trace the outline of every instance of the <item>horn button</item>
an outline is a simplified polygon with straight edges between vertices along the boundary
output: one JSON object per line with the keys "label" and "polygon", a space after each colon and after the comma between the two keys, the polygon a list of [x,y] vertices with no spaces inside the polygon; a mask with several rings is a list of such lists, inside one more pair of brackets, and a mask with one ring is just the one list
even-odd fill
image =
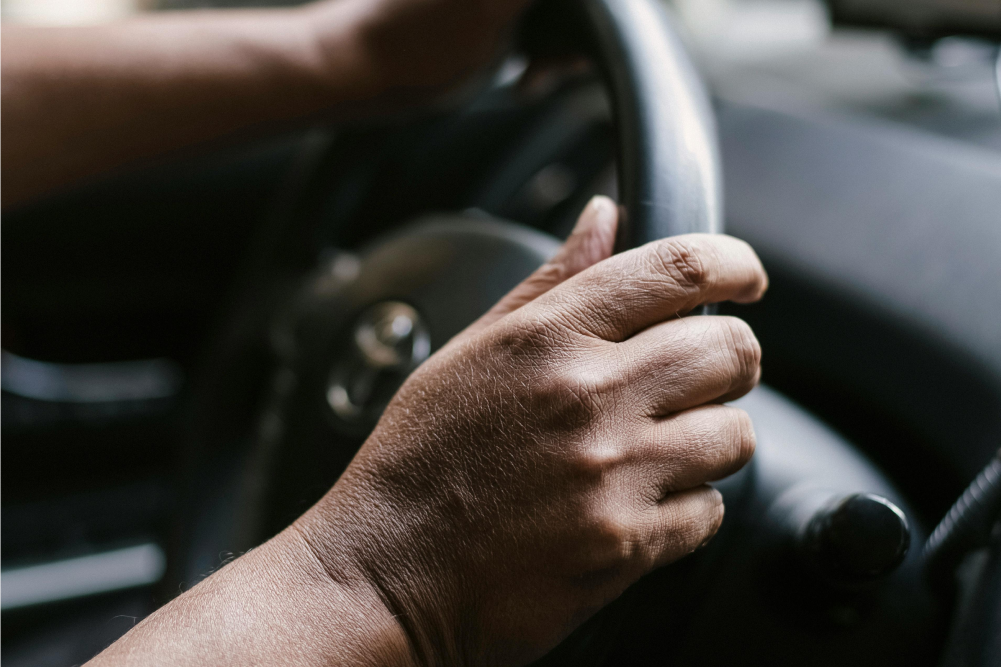
{"label": "horn button", "polygon": [[398,301],[385,301],[369,308],[356,321],[349,344],[332,369],[326,394],[327,402],[338,417],[346,422],[375,421],[408,374],[430,355],[430,336],[418,312],[411,305]]}

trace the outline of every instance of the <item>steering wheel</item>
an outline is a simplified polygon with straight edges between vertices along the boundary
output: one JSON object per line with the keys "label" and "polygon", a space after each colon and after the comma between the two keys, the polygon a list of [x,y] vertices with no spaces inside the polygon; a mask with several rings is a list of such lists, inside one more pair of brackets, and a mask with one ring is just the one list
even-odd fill
{"label": "steering wheel", "polygon": [[[756,655],[767,664],[833,664],[917,664],[933,653],[935,609],[920,580],[919,550],[907,546],[922,535],[893,486],[849,445],[793,405],[764,389],[745,400],[759,431],[759,453],[752,465],[719,485],[728,505],[727,520],[710,548],[645,578],[556,649],[543,664],[598,665],[615,650],[616,659],[640,663],[670,658],[677,664],[748,664]],[[177,560],[178,578],[189,582],[218,564],[219,554],[244,551],[285,527],[326,491],[348,464],[405,376],[556,252],[559,240],[538,231],[476,212],[427,214],[378,236],[357,252],[331,252],[306,275],[283,275],[285,289],[267,303],[266,332],[273,364],[267,377],[230,377],[223,385],[209,385],[205,411],[224,410],[233,386],[263,385],[250,445],[230,467],[201,457],[189,527]],[[720,163],[711,104],[668,15],[657,0],[555,0],[541,6],[532,21],[556,16],[576,27],[578,43],[598,65],[611,98],[618,139],[617,170],[622,217],[618,251],[679,233],[723,231]],[[720,623],[739,623],[730,645],[712,640]],[[202,426],[201,447],[222,429]],[[327,182],[314,174],[307,190]],[[230,411],[231,422],[247,417]]]}

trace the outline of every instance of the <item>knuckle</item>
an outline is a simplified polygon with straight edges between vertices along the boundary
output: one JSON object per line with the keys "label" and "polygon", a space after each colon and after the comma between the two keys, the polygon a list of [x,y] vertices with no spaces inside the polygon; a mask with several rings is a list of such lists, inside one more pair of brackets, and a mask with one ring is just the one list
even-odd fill
{"label": "knuckle", "polygon": [[573,453],[570,460],[571,469],[575,476],[593,480],[600,480],[613,470],[621,466],[625,461],[625,457],[621,449],[610,446],[598,446],[584,449]]}
{"label": "knuckle", "polygon": [[749,415],[739,408],[727,407],[714,408],[718,416],[711,445],[705,448],[709,453],[704,454],[706,479],[718,479],[732,474],[744,466],[753,456],[756,445],[753,428]]}
{"label": "knuckle", "polygon": [[495,333],[494,342],[497,347],[505,350],[509,350],[513,353],[532,352],[546,346],[548,342],[557,333],[540,320],[519,318],[511,321],[509,325],[501,327]]}
{"label": "knuckle", "polygon": [[591,535],[595,543],[601,546],[609,547],[614,551],[619,551],[624,543],[629,542],[629,532],[625,523],[618,515],[611,513],[604,513],[594,518],[591,524]]}
{"label": "knuckle", "polygon": [[541,288],[547,288],[560,283],[566,279],[567,275],[567,271],[561,257],[563,250],[562,253],[552,260],[547,262],[534,272],[526,281],[534,286]]}
{"label": "knuckle", "polygon": [[723,502],[722,497],[717,494],[718,500],[707,513],[706,520],[699,544],[696,547],[703,545],[717,533],[722,524],[725,513],[725,506]]}
{"label": "knuckle", "polygon": [[649,256],[654,265],[654,270],[666,276],[688,292],[698,292],[712,279],[708,266],[705,249],[700,245],[689,239],[681,238],[671,238],[660,242],[652,244],[652,251]]}
{"label": "knuckle", "polygon": [[747,323],[737,318],[726,317],[721,319],[721,326],[723,327],[724,345],[729,357],[733,377],[739,382],[747,383],[752,382],[758,376],[761,360],[761,347],[753,331]]}
{"label": "knuckle", "polygon": [[539,414],[548,415],[549,420],[564,427],[583,426],[593,423],[602,414],[610,388],[610,380],[599,376],[593,376],[576,369],[557,369],[545,374],[533,393]]}
{"label": "knuckle", "polygon": [[[741,409],[728,406],[714,406],[704,410],[697,410],[689,413],[695,417],[695,421],[685,426],[688,459],[684,460],[683,455],[674,459],[682,461],[681,465],[686,483],[696,482],[701,483],[726,477],[734,473],[745,465],[753,455],[756,444],[750,417]],[[677,488],[677,481],[668,476],[668,488]]]}
{"label": "knuckle", "polygon": [[555,323],[540,317],[518,317],[498,329],[494,334],[491,346],[495,352],[499,352],[506,361],[516,367],[527,364],[537,368],[542,362],[561,357],[560,353],[568,347],[568,342],[564,331]]}
{"label": "knuckle", "polygon": [[590,523],[588,529],[589,537],[588,541],[595,554],[600,554],[599,559],[604,567],[616,567],[624,565],[644,556],[642,545],[637,539],[630,521],[620,513],[616,512],[603,511],[595,514]]}
{"label": "knuckle", "polygon": [[697,509],[684,513],[678,518],[677,531],[679,537],[686,550],[691,551],[699,547],[715,534],[722,522],[724,511],[722,496],[714,490],[705,492],[703,501],[697,504]]}
{"label": "knuckle", "polygon": [[734,424],[734,440],[736,444],[736,462],[741,466],[751,459],[756,449],[756,438],[753,423],[749,414],[744,410],[737,408],[729,408],[732,412]]}
{"label": "knuckle", "polygon": [[733,425],[727,417],[716,416],[714,420],[704,425],[703,429],[698,438],[700,445],[691,466],[701,471],[701,483],[716,478],[731,467],[735,456],[736,440]]}

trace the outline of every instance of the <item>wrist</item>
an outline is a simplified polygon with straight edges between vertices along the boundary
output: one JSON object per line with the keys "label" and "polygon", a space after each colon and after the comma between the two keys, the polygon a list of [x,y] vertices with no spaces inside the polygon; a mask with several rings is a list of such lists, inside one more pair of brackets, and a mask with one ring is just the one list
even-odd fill
{"label": "wrist", "polygon": [[[293,524],[312,557],[332,581],[360,581],[367,594],[382,604],[383,613],[392,621],[398,647],[405,646],[407,665],[459,665],[468,663],[463,637],[472,618],[461,612],[463,583],[451,559],[441,557],[440,548],[428,542],[428,537],[435,534],[430,528],[442,519],[435,508],[422,506],[413,514],[385,478],[375,477],[364,463],[348,469],[331,491]],[[364,448],[379,450],[374,434]]]}
{"label": "wrist", "polygon": [[311,583],[307,593],[296,592],[299,613],[318,622],[327,630],[313,648],[316,664],[335,664],[356,667],[417,667],[406,632],[379,592],[347,550],[341,553],[331,553],[329,544],[325,545],[323,553],[319,553],[308,528],[297,522],[274,538],[283,559],[296,572],[295,579],[300,577]]}

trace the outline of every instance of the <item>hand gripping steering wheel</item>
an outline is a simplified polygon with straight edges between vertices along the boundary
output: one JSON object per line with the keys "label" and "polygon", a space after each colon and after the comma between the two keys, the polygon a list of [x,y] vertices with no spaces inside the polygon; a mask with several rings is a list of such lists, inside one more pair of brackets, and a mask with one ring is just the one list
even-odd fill
{"label": "hand gripping steering wheel", "polygon": [[[414,368],[554,254],[559,243],[555,238],[516,224],[471,213],[426,215],[379,236],[356,253],[331,252],[307,275],[280,276],[295,287],[280,292],[267,316],[267,344],[274,362],[250,440],[235,465],[217,465],[207,456],[197,465],[200,479],[175,578],[190,582],[219,564],[219,554],[243,552],[287,526],[331,486],[369,433],[391,396]],[[708,550],[646,577],[542,660],[543,664],[598,665],[614,650],[638,657],[662,650],[640,639],[624,650],[622,636],[648,638],[673,629],[677,665],[701,655],[705,664],[733,664],[726,645],[699,646],[699,624],[714,626],[713,614],[680,618],[681,600],[711,596],[716,581],[730,581],[734,609],[750,613],[773,603],[778,606],[745,625],[750,633],[771,633],[791,649],[788,662],[774,646],[767,653],[771,664],[796,664],[795,625],[804,605],[822,605],[821,614],[860,614],[877,607],[864,632],[874,637],[895,626],[882,600],[911,620],[912,631],[900,631],[893,641],[921,651],[915,639],[928,624],[928,604],[915,583],[918,569],[913,550],[889,590],[868,585],[899,565],[907,551],[908,526],[903,513],[883,496],[899,499],[892,486],[845,443],[799,414],[791,405],[766,393],[754,418],[799,425],[800,431],[777,432],[771,449],[764,447],[759,423],[759,461],[720,485],[727,502],[729,520]],[[579,28],[577,38],[600,68],[611,99],[618,140],[617,169],[622,211],[618,251],[681,233],[723,231],[720,165],[713,113],[707,95],[668,17],[658,0],[550,0],[538,9]],[[219,449],[220,418],[234,391],[261,380],[217,370],[229,383],[209,384],[203,410],[214,417],[201,425],[195,446]],[[847,651],[816,654],[814,664],[884,664],[885,655]],[[774,578],[796,580],[774,600],[758,588]],[[737,539],[745,557],[727,566],[725,550]],[[231,411],[229,422],[247,421],[246,415]],[[795,574],[815,566],[826,575]],[[843,535],[866,536],[861,546]],[[314,189],[328,182],[313,176]]]}
{"label": "hand gripping steering wheel", "polygon": [[[332,253],[304,283],[291,305],[285,305],[271,323],[271,344],[280,362],[255,446],[249,495],[241,503],[238,546],[245,548],[285,526],[309,505],[302,498],[317,497],[337,478],[329,474],[313,477],[318,467],[341,472],[405,377],[436,349],[458,333],[551,256],[558,247],[559,240],[526,227],[471,213],[436,214],[408,222],[375,239],[357,254]],[[612,97],[619,138],[618,170],[622,217],[617,245],[620,250],[676,234],[722,230],[719,162],[714,120],[709,100],[664,10],[656,0],[590,0],[561,3],[557,0],[542,9],[571,17],[587,32],[585,44],[602,67]],[[338,437],[339,447],[322,447],[329,460],[319,463],[310,447],[294,443],[312,443]]]}

